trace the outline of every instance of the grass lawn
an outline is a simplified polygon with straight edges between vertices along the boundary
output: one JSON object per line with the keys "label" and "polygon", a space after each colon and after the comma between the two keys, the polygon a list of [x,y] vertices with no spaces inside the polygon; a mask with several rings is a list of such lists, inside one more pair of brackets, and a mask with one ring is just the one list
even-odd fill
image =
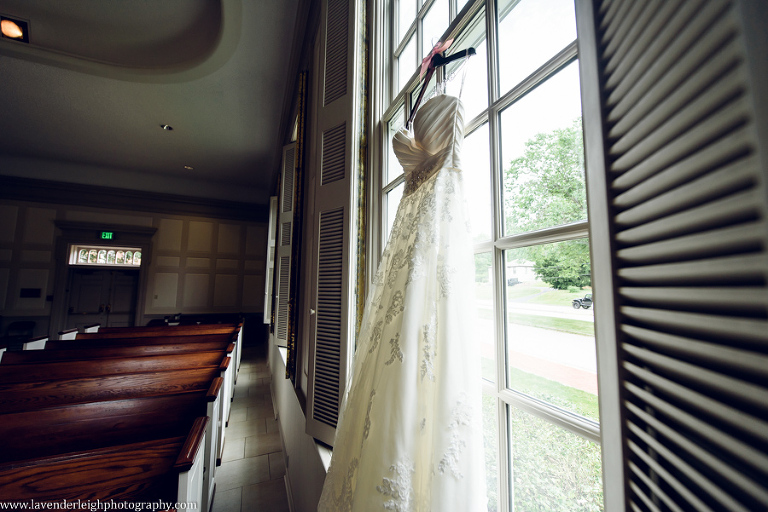
{"label": "grass lawn", "polygon": [[[594,326],[593,322],[587,321],[566,319],[553,317],[534,315],[528,315],[517,313],[507,312],[507,321],[514,324],[535,327],[586,336],[594,336]],[[478,315],[479,319],[484,320],[493,320],[493,313],[489,310],[479,310]]]}
{"label": "grass lawn", "polygon": [[527,302],[541,304],[566,306],[570,307],[573,299],[579,298],[583,298],[586,293],[592,293],[591,288],[585,288],[576,292],[570,292],[566,290],[556,290],[552,289],[533,298]]}
{"label": "grass lawn", "polygon": [[594,323],[590,321],[576,320],[545,316],[520,314],[520,313],[507,312],[507,318],[508,322],[515,324],[535,327],[575,334],[587,336],[594,336]]}
{"label": "grass lawn", "polygon": [[526,372],[511,368],[510,386],[514,389],[546,401],[595,421],[599,421],[598,396],[575,388],[566,386],[557,382]]}
{"label": "grass lawn", "polygon": [[[576,292],[570,292],[566,290],[555,290],[541,280],[528,281],[506,287],[506,297],[508,301],[523,301],[528,303],[539,304],[566,306],[570,307],[573,299],[578,298],[583,298],[586,293],[593,293],[590,286]],[[492,288],[490,283],[476,283],[476,298],[483,300],[492,300]]]}

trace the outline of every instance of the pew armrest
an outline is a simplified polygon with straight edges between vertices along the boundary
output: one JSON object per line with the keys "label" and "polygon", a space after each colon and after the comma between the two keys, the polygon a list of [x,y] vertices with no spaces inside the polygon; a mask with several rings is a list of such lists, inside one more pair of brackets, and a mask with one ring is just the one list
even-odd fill
{"label": "pew armrest", "polygon": [[218,397],[221,389],[223,385],[223,378],[217,377],[212,380],[212,382],[206,395],[206,399],[209,403],[215,401]]}
{"label": "pew armrest", "polygon": [[34,338],[29,340],[23,344],[23,350],[40,350],[44,349],[48,340],[48,336],[41,336],[43,337]]}
{"label": "pew armrest", "polygon": [[227,347],[226,351],[228,355],[229,354],[233,353],[235,349],[235,343],[230,343]]}
{"label": "pew armrest", "polygon": [[196,419],[185,441],[181,451],[173,467],[180,471],[188,471],[195,462],[195,458],[204,442],[205,438],[205,432],[207,424],[210,420],[207,416],[203,416]]}
{"label": "pew armrest", "polygon": [[226,371],[229,367],[231,358],[227,355],[222,361],[219,367],[220,371]]}
{"label": "pew armrest", "polygon": [[75,340],[78,334],[78,328],[73,328],[75,329],[71,329],[59,332],[59,340]]}
{"label": "pew armrest", "polygon": [[174,467],[179,470],[177,492],[177,502],[181,503],[194,504],[193,509],[202,509],[204,502],[204,496],[211,495],[211,491],[206,488],[206,478],[204,466],[205,450],[200,448],[206,445],[206,428],[210,419],[208,416],[196,418],[191,431],[184,444]]}

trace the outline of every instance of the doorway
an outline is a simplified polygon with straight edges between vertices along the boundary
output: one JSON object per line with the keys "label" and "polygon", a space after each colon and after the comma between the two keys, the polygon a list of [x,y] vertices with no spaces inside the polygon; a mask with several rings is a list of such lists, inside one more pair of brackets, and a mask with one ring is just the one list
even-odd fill
{"label": "doorway", "polygon": [[69,285],[67,291],[67,300],[66,329],[76,328],[82,332],[83,327],[99,323],[103,327],[125,327],[134,325],[139,282],[139,271],[131,269],[99,269],[70,267]]}

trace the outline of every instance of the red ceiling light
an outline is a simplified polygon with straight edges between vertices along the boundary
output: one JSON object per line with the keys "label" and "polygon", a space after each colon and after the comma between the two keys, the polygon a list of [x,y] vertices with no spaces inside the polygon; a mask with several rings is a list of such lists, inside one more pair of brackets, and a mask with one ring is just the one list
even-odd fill
{"label": "red ceiling light", "polygon": [[27,22],[21,20],[9,18],[5,16],[0,16],[0,32],[2,33],[2,37],[26,43],[29,42],[28,26]]}

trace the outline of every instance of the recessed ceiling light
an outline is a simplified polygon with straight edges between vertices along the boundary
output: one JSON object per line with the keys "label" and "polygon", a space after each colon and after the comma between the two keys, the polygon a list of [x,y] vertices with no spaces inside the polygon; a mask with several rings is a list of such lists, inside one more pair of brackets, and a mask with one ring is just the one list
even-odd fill
{"label": "recessed ceiling light", "polygon": [[189,170],[193,170],[194,168],[192,166],[184,165],[184,169]]}
{"label": "recessed ceiling light", "polygon": [[12,39],[23,42],[28,43],[28,26],[27,22],[21,20],[13,19],[4,16],[0,16],[0,32],[2,33],[2,37]]}
{"label": "recessed ceiling light", "polygon": [[170,125],[164,124],[162,124],[160,125],[162,129],[168,131],[172,131],[173,129]]}

